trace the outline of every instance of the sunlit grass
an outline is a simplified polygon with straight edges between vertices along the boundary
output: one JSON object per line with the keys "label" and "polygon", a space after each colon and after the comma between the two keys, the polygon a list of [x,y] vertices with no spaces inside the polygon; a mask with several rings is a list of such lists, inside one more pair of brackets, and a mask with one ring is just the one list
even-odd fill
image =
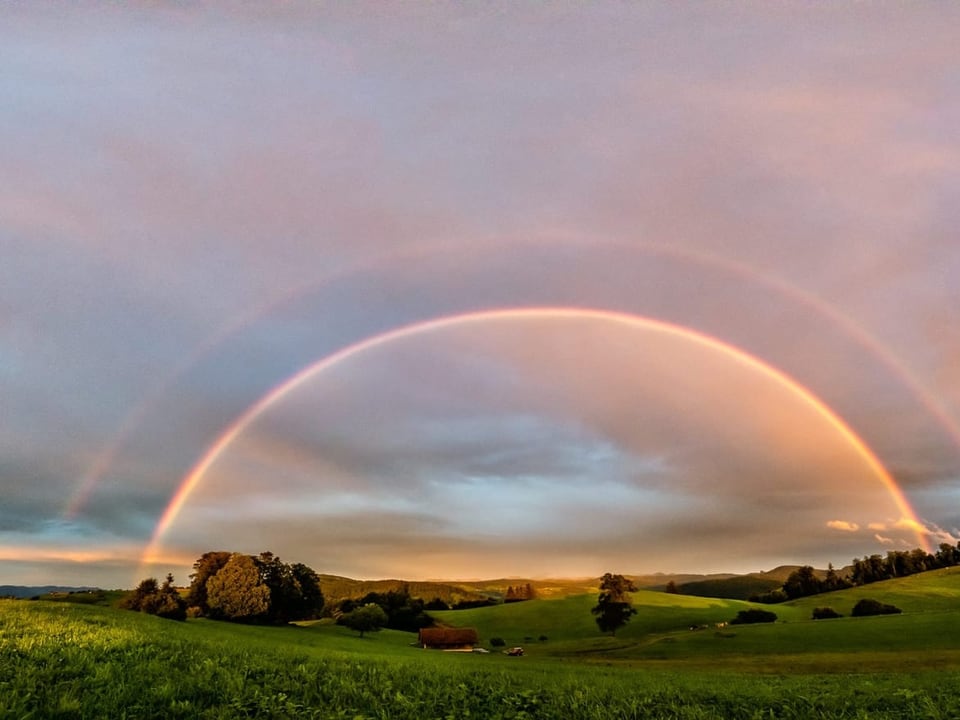
{"label": "sunlit grass", "polygon": [[547,634],[547,642],[533,641],[525,658],[425,651],[411,645],[414,635],[386,630],[363,637],[325,621],[298,627],[251,627],[201,620],[179,623],[104,607],[19,601],[0,601],[0,718],[238,718],[719,718],[946,718],[960,716],[960,652],[952,640],[960,634],[960,607],[952,600],[960,575],[931,574],[834,595],[834,607],[845,613],[861,592],[885,602],[897,597],[906,612],[901,616],[809,621],[809,607],[825,604],[822,596],[775,608],[787,621],[766,625],[690,631],[688,624],[732,618],[744,602],[636,593],[638,617],[614,639],[598,635],[589,611],[592,595],[447,613],[444,618],[503,633],[509,641]]}

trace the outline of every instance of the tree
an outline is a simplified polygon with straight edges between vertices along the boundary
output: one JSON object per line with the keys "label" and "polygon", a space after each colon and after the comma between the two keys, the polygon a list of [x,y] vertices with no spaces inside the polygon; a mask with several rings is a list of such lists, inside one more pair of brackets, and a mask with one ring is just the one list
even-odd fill
{"label": "tree", "polygon": [[956,565],[960,560],[960,546],[957,548],[947,543],[941,543],[936,554],[936,560],[941,567],[950,567]]}
{"label": "tree", "polygon": [[154,609],[154,614],[164,618],[182,621],[186,620],[187,614],[187,604],[174,585],[174,578],[172,574],[168,573],[164,582],[159,589],[157,596],[157,600]]}
{"label": "tree", "polygon": [[187,594],[187,602],[189,606],[199,608],[202,615],[210,615],[210,608],[207,601],[207,582],[231,560],[232,553],[228,551],[211,551],[203,554],[193,565],[195,572],[190,575],[191,584]]}
{"label": "tree", "polygon": [[822,584],[822,589],[825,591],[833,591],[848,588],[851,584],[845,577],[841,577],[836,571],[832,563],[829,563],[827,572]]}
{"label": "tree", "polygon": [[666,585],[664,591],[669,594],[679,594],[679,588],[674,580],[670,580]]}
{"label": "tree", "polygon": [[262,582],[256,562],[251,556],[235,553],[223,568],[207,581],[207,602],[211,611],[221,617],[233,620],[250,620],[267,615],[270,607],[270,589]]}
{"label": "tree", "polygon": [[291,566],[285,564],[271,552],[267,551],[262,553],[254,560],[259,572],[261,581],[270,591],[269,615],[268,619],[273,622],[284,623],[294,619],[299,619],[300,605],[303,596],[299,581],[294,575]]}
{"label": "tree", "polygon": [[[235,558],[236,554],[223,551],[205,552],[194,564],[195,572],[191,575],[192,581],[188,594],[191,616],[206,616],[221,619],[279,623],[320,617],[323,610],[324,600],[319,577],[313,569],[301,563],[287,565],[271,552],[263,552],[256,556],[246,556],[257,572],[257,583],[253,582],[252,573],[245,582],[252,587],[261,586],[267,590],[267,606],[264,611],[260,602],[255,603],[261,610],[252,614],[235,615],[225,611],[225,599],[221,592],[214,603],[208,596],[212,580],[220,575]],[[222,590],[225,579],[221,579],[211,585]],[[258,596],[264,595],[261,589],[253,591]],[[233,564],[231,572],[236,572],[236,563]]]}
{"label": "tree", "polygon": [[302,563],[296,563],[291,566],[291,572],[294,579],[300,586],[300,598],[296,605],[295,619],[314,619],[320,617],[324,607],[325,601],[320,585],[320,578],[312,568]]}
{"label": "tree", "polygon": [[159,587],[156,578],[146,578],[139,583],[137,587],[120,602],[120,608],[136,611],[142,611],[145,604],[149,603],[151,598],[157,594]]}
{"label": "tree", "polygon": [[361,639],[365,632],[374,632],[378,631],[387,623],[388,619],[386,612],[376,603],[368,603],[343,616],[342,623],[351,629],[359,632]]}
{"label": "tree", "polygon": [[602,632],[609,632],[615,637],[616,630],[625,625],[636,612],[630,602],[629,593],[637,590],[633,583],[622,575],[606,573],[601,580],[598,604],[590,610],[596,617],[597,624]]}
{"label": "tree", "polygon": [[816,575],[814,568],[808,565],[805,565],[792,572],[788,577],[783,586],[783,590],[790,599],[808,596],[817,594],[822,591],[822,583]]}

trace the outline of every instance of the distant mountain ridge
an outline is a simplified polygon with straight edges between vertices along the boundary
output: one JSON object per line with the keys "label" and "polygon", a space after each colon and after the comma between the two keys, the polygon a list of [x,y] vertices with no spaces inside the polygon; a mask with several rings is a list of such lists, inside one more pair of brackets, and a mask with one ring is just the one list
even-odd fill
{"label": "distant mountain ridge", "polygon": [[[330,574],[319,574],[321,589],[328,603],[360,598],[371,592],[383,593],[408,589],[411,596],[429,601],[438,598],[451,605],[458,603],[485,600],[502,601],[509,587],[521,587],[529,584],[539,598],[554,598],[598,592],[600,577],[562,578],[532,578],[512,577],[472,580],[450,580],[410,581],[399,579],[361,580]],[[801,565],[782,565],[770,570],[743,574],[731,573],[673,573],[625,574],[640,589],[663,591],[671,581],[682,594],[706,597],[718,597],[734,599],[747,599],[750,595],[764,592],[780,587],[791,573],[799,569]],[[0,597],[29,598],[52,593],[74,593],[101,590],[94,586],[70,586],[48,585],[38,586],[0,585]],[[817,569],[817,577],[824,577],[827,571]],[[849,567],[837,570],[840,575],[847,574]]]}
{"label": "distant mountain ridge", "polygon": [[[677,588],[681,594],[703,597],[748,600],[752,597],[759,596],[782,587],[791,574],[800,569],[801,565],[781,565],[771,570],[732,576],[726,578],[714,577],[696,581],[678,583]],[[814,574],[822,580],[827,576],[827,570],[814,569]],[[844,568],[836,572],[841,576],[848,574],[849,568]]]}
{"label": "distant mountain ridge", "polygon": [[[398,579],[358,580],[336,575],[320,574],[320,585],[327,601],[338,602],[348,598],[357,599],[371,592],[384,593],[406,588],[412,596],[428,601],[438,598],[451,605],[459,602],[485,600],[502,601],[508,587],[530,586],[539,598],[556,598],[597,592],[601,578],[561,578],[539,579],[515,577],[469,580],[407,581]],[[751,595],[781,587],[789,575],[801,565],[783,565],[771,570],[745,574],[727,573],[696,574],[692,573],[661,573],[634,575],[626,575],[639,589],[663,591],[671,581],[682,594],[735,599],[746,599]],[[818,577],[826,572],[817,570]]]}
{"label": "distant mountain ridge", "polygon": [[90,586],[73,587],[71,586],[56,586],[52,585],[38,586],[0,585],[0,597],[28,598],[51,593],[92,592],[101,588]]}

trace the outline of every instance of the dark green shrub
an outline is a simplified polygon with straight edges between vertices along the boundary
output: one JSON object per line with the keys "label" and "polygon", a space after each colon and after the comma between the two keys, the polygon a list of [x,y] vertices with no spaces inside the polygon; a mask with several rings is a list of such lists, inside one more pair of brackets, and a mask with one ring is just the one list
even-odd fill
{"label": "dark green shrub", "polygon": [[812,612],[812,619],[816,620],[821,619],[830,619],[842,617],[842,615],[838,613],[830,607],[817,607]]}
{"label": "dark green shrub", "polygon": [[754,608],[745,610],[741,610],[734,619],[729,622],[733,625],[740,624],[770,623],[777,621],[777,615],[770,611]]}
{"label": "dark green shrub", "polygon": [[851,615],[855,617],[869,616],[891,614],[900,614],[902,610],[892,605],[882,603],[872,599],[860,599],[853,609]]}
{"label": "dark green shrub", "polygon": [[498,637],[494,637],[490,639],[489,644],[493,647],[502,647],[506,644],[503,638]]}

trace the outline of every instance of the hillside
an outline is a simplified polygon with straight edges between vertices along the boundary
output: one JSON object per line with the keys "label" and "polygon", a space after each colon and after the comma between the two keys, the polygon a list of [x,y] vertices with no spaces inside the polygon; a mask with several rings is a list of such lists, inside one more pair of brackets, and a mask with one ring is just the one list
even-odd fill
{"label": "hillside", "polygon": [[[0,602],[0,677],[7,678],[0,699],[0,717],[117,717],[212,718],[253,717],[380,718],[415,720],[426,717],[462,717],[588,720],[615,717],[730,719],[763,717],[894,720],[909,717],[957,717],[960,712],[960,652],[943,649],[949,637],[927,650],[921,649],[932,631],[935,613],[850,621],[774,624],[721,633],[680,631],[630,639],[598,637],[536,644],[523,659],[499,654],[446,653],[413,647],[410,634],[386,630],[363,638],[326,621],[303,628],[253,626],[198,620],[177,623],[138,613],[100,607],[9,600]],[[795,647],[808,628],[840,647],[841,654],[812,649],[799,656]],[[571,602],[571,598],[486,609],[508,611]],[[839,630],[844,624],[852,629],[872,629],[873,639],[854,647],[855,634]],[[881,650],[888,628],[898,635],[896,653]],[[678,604],[674,621],[695,608]],[[640,598],[655,608],[653,593]],[[567,609],[579,614],[583,608],[572,602]]]}
{"label": "hillside", "polygon": [[[780,588],[792,573],[800,569],[800,565],[782,565],[767,571],[763,571],[741,575],[714,576],[678,584],[678,591],[683,594],[704,597],[714,597],[745,600]],[[813,574],[822,579],[826,577],[827,570],[815,569]],[[849,568],[838,571],[841,576],[847,573]]]}
{"label": "hillside", "polygon": [[[595,593],[435,614],[448,624],[478,627],[485,642],[494,636],[525,647],[525,657],[421,650],[413,634],[387,630],[364,637],[325,620],[284,627],[242,625],[198,619],[179,623],[115,608],[61,602],[0,600],[0,676],[8,679],[0,696],[0,717],[386,717],[407,720],[429,717],[554,718],[593,720],[610,717],[699,718],[807,717],[888,720],[910,717],[960,717],[960,568],[950,568],[771,606],[779,617],[778,623],[716,628],[750,603],[638,590],[632,597],[638,614],[614,638],[598,632],[590,612]],[[846,615],[861,596],[901,606],[903,615],[812,621],[811,608],[828,604]]]}
{"label": "hillside", "polygon": [[[411,595],[428,601],[438,597],[451,605],[457,602],[489,599],[501,602],[508,587],[532,586],[538,598],[558,598],[596,592],[600,578],[550,578],[542,579],[513,577],[473,580],[408,581],[397,579],[359,580],[334,575],[320,574],[320,583],[325,597],[334,603],[347,598],[358,598],[370,592],[383,593],[408,588]],[[627,575],[639,589],[663,590],[668,583],[721,582],[742,577],[731,573],[703,574],[679,573],[658,573],[642,575]]]}
{"label": "hillside", "polygon": [[828,606],[846,616],[859,599],[868,598],[899,607],[906,614],[960,612],[960,566],[919,573],[901,578],[892,579],[838,591],[801,598],[779,605],[771,605],[770,609],[787,606],[800,610],[812,612],[812,608]]}
{"label": "hillside", "polygon": [[726,578],[689,582],[678,585],[678,591],[685,595],[746,600],[753,596],[768,592],[780,588],[784,581],[757,574],[751,574]]}
{"label": "hillside", "polygon": [[383,593],[408,589],[411,596],[429,601],[437,597],[450,605],[465,601],[485,600],[494,597],[499,600],[498,596],[456,583],[421,581],[407,581],[395,579],[371,580],[357,580],[339,576],[320,574],[320,584],[326,603],[335,604],[345,599],[351,598],[355,599],[360,598],[372,592]]}
{"label": "hillside", "polygon": [[99,588],[85,586],[81,587],[47,585],[39,586],[0,585],[0,597],[25,598],[36,597],[53,593],[71,593],[95,591]]}
{"label": "hillside", "polygon": [[[593,639],[600,635],[590,610],[596,603],[596,594],[586,594],[553,599],[542,599],[513,604],[453,611],[431,612],[430,616],[440,624],[476,627],[485,643],[493,637],[503,638],[508,645],[521,645],[546,635],[548,642]],[[618,633],[618,638],[638,638],[650,633],[665,632],[696,625],[726,621],[735,616],[738,610],[749,606],[741,601],[693,597],[643,590],[632,593],[633,605],[639,612],[630,623]]]}
{"label": "hillside", "polygon": [[[600,634],[589,610],[596,602],[596,595],[571,596],[560,600],[537,600],[513,605],[431,613],[441,624],[476,627],[484,643],[497,636],[510,645],[522,645],[531,656],[643,662],[654,660],[678,662],[699,667],[733,667],[763,671],[786,671],[803,663],[808,671],[839,671],[852,666],[875,669],[914,666],[920,668],[934,659],[942,666],[960,668],[960,651],[954,638],[960,637],[960,568],[951,568],[761,607],[775,612],[779,620],[774,624],[714,627],[735,617],[739,610],[759,606],[742,601],[641,591],[631,594],[637,614],[614,638]],[[903,615],[862,618],[848,617],[853,605],[864,596],[902,608]],[[829,605],[846,617],[840,619],[813,621],[812,609]]]}

